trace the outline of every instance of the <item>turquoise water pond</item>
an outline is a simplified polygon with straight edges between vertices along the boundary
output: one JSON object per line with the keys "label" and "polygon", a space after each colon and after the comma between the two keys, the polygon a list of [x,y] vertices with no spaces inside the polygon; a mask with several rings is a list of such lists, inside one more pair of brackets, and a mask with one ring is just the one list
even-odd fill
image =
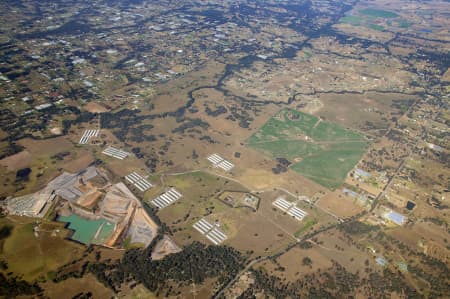
{"label": "turquoise water pond", "polygon": [[61,222],[65,222],[69,224],[68,228],[74,231],[74,234],[70,237],[74,240],[78,241],[87,245],[92,244],[102,244],[110,237],[114,230],[114,223],[108,221],[104,219],[92,220],[86,219],[74,214],[69,215],[71,216],[58,216],[57,220]]}

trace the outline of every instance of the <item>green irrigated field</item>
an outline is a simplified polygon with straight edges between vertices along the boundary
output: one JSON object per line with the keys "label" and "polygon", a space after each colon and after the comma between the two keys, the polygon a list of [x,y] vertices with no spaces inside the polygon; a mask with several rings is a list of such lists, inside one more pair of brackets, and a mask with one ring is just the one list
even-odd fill
{"label": "green irrigated field", "polygon": [[340,19],[340,22],[350,24],[355,26],[359,26],[361,24],[362,18],[357,16],[345,16]]}
{"label": "green irrigated field", "polygon": [[312,115],[289,109],[283,109],[266,123],[253,135],[247,141],[247,146],[257,149],[274,158],[285,158],[292,162],[291,169],[330,189],[336,188],[342,184],[347,174],[359,160],[366,149],[367,143],[364,137],[358,133],[344,128],[334,123],[323,121]]}
{"label": "green irrigated field", "polygon": [[363,9],[359,11],[361,14],[366,15],[372,17],[388,18],[392,18],[399,17],[397,16],[399,15],[394,12],[378,9],[366,8],[368,9]]}
{"label": "green irrigated field", "polygon": [[380,25],[374,24],[368,24],[368,27],[375,30],[379,31],[383,31],[384,29],[384,27]]}
{"label": "green irrigated field", "polygon": [[403,19],[397,14],[394,12],[383,10],[377,9],[367,8],[357,11],[353,12],[354,14],[344,16],[340,19],[340,23],[349,24],[355,26],[363,26],[374,30],[381,31],[385,30],[385,28],[393,26],[400,28],[408,28],[410,25],[410,23]]}

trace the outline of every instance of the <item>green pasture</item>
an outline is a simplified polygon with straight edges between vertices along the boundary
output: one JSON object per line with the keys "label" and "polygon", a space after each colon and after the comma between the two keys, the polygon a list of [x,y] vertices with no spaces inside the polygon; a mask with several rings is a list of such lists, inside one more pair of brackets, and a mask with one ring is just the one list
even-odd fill
{"label": "green pasture", "polygon": [[[392,19],[399,17],[399,15],[393,12],[384,10],[368,8],[366,9],[359,10],[357,15],[348,15],[341,18],[339,22],[349,24],[355,26],[364,26],[378,31],[382,31],[386,28],[374,21],[380,18],[386,19],[387,21],[386,25],[391,27],[392,23]],[[397,26],[401,28],[409,28],[409,23],[403,20],[398,20],[397,18],[396,22]]]}
{"label": "green pasture", "polygon": [[359,26],[361,23],[361,17],[355,16],[345,16],[340,19],[340,22],[353,25],[355,26]]}
{"label": "green pasture", "polygon": [[321,120],[315,116],[288,109],[283,109],[273,117],[248,139],[247,145],[264,153],[274,158],[286,158],[292,162],[291,169],[316,182],[330,189],[335,189],[343,183],[347,174],[359,160],[365,151],[367,143],[361,134],[344,128],[337,124]]}
{"label": "green pasture", "polygon": [[368,8],[366,9],[359,10],[360,13],[364,15],[372,17],[389,18],[394,18],[399,16],[396,13],[389,11],[377,9]]}
{"label": "green pasture", "polygon": [[378,31],[383,31],[384,29],[384,27],[380,25],[374,24],[368,24],[367,27]]}

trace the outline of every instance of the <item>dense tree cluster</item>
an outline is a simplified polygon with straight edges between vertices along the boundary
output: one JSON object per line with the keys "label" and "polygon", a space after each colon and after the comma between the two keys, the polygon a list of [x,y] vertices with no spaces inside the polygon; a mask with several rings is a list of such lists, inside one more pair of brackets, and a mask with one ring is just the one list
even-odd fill
{"label": "dense tree cluster", "polygon": [[246,103],[241,103],[244,107],[243,109],[236,106],[232,106],[230,109],[230,115],[225,118],[232,121],[240,120],[239,121],[239,126],[243,128],[249,128],[250,123],[255,119],[245,110],[250,110],[250,104]]}
{"label": "dense tree cluster", "polygon": [[[92,113],[87,111],[81,111],[77,108],[76,107],[68,106],[63,114],[67,114],[67,113],[75,115],[74,119],[65,118],[62,123],[63,125],[63,134],[67,134],[71,126],[75,124],[79,124],[81,123],[88,122],[94,119],[97,115],[96,113]],[[60,115],[61,113],[62,112],[58,112],[54,115]]]}
{"label": "dense tree cluster", "polygon": [[16,173],[16,181],[18,182],[23,181],[27,181],[29,180],[29,176],[32,171],[31,168],[30,168],[26,167],[28,168],[19,169]]}
{"label": "dense tree cluster", "polygon": [[199,119],[187,118],[183,117],[186,107],[182,107],[174,111],[160,114],[146,115],[140,114],[141,110],[136,110],[124,109],[117,112],[108,112],[100,114],[100,123],[102,128],[111,129],[113,133],[120,141],[124,142],[128,139],[132,141],[139,142],[147,141],[150,142],[157,140],[156,136],[148,133],[154,126],[147,122],[157,118],[175,117],[181,125],[172,131],[174,133],[184,133],[186,130],[198,127],[205,129],[209,128],[209,124]]}
{"label": "dense tree cluster", "polygon": [[[209,246],[196,242],[189,245],[180,252],[169,255],[161,260],[151,260],[151,254],[157,243],[164,237],[160,231],[157,236],[146,249],[133,249],[126,252],[122,260],[112,261],[108,260],[100,262],[85,261],[81,267],[76,267],[73,263],[64,267],[56,273],[52,281],[57,282],[73,277],[78,279],[88,273],[94,274],[100,282],[117,293],[123,284],[134,285],[141,283],[151,291],[158,294],[163,291],[170,295],[172,288],[171,283],[175,282],[179,285],[187,285],[193,282],[201,283],[208,278],[217,278],[217,283],[223,285],[232,279],[244,266],[246,259],[239,251],[227,246]],[[72,268],[77,270],[67,271]]]}
{"label": "dense tree cluster", "polygon": [[146,124],[145,125],[141,125],[130,129],[129,131],[131,135],[129,140],[136,142],[144,142],[142,141],[152,142],[157,140],[156,136],[152,134],[146,134],[146,131],[148,131],[152,129],[154,125]]}
{"label": "dense tree cluster", "polygon": [[210,116],[216,117],[222,114],[227,113],[227,110],[225,106],[219,105],[221,106],[216,107],[216,109],[214,110],[212,110],[208,107],[205,108],[205,112]]}
{"label": "dense tree cluster", "polygon": [[1,151],[0,152],[0,160],[8,156],[14,155],[14,154],[18,153],[24,149],[25,148],[13,142],[8,142],[7,146],[3,147]]}
{"label": "dense tree cluster", "polygon": [[277,163],[276,167],[272,168],[272,172],[276,174],[282,173],[287,171],[289,166],[291,163],[290,161],[285,158],[279,157],[277,158],[276,159]]}
{"label": "dense tree cluster", "polygon": [[11,233],[13,228],[13,226],[9,225],[3,225],[0,229],[0,240],[6,239]]}
{"label": "dense tree cluster", "polygon": [[393,129],[389,131],[389,132],[386,136],[388,139],[396,142],[405,143],[403,144],[407,143],[407,140],[405,140],[405,137],[403,132],[399,130],[395,129]]}
{"label": "dense tree cluster", "polygon": [[154,261],[149,258],[150,250],[131,250],[126,253],[122,261],[123,268],[134,276],[136,280],[140,281],[151,291],[155,292],[160,291],[166,288],[169,281],[175,281],[186,284],[194,282],[201,283],[207,278],[212,278],[217,277],[220,284],[226,283],[228,281],[242,269],[245,259],[238,251],[230,247],[224,246],[207,246],[198,242],[194,242],[178,253],[170,255],[163,259],[158,261]]}
{"label": "dense tree cluster", "polygon": [[379,227],[378,226],[374,226],[357,221],[353,221],[351,222],[345,223],[339,227],[340,230],[345,232],[351,235],[367,234],[373,231],[378,231]]}
{"label": "dense tree cluster", "polygon": [[202,119],[194,118],[196,119],[186,118],[187,121],[182,124],[178,127],[172,130],[172,133],[184,133],[186,130],[191,129],[197,127],[199,127],[205,130],[209,128],[209,124],[207,122],[200,120]]}
{"label": "dense tree cluster", "polygon": [[87,263],[86,271],[93,274],[99,279],[97,280],[117,293],[120,289],[121,285],[125,282],[131,282],[130,273],[124,270],[121,263],[109,263],[100,262],[96,263]]}
{"label": "dense tree cluster", "polygon": [[1,272],[0,275],[0,296],[3,296],[5,298],[11,298],[16,297],[22,295],[34,295],[38,294],[42,291],[40,287],[36,284],[30,284],[24,280],[20,280],[14,277],[10,278],[5,277]]}
{"label": "dense tree cluster", "polygon": [[207,135],[205,135],[201,137],[200,136],[199,140],[208,142],[209,143],[211,144],[220,143],[209,136]]}
{"label": "dense tree cluster", "polygon": [[156,168],[158,164],[159,160],[156,156],[151,156],[145,163],[145,164],[149,171],[153,173],[154,172],[156,171]]}
{"label": "dense tree cluster", "polygon": [[108,112],[100,114],[100,124],[102,128],[111,129],[113,133],[117,138],[123,142],[126,141],[127,135],[131,132],[133,139],[138,139],[135,141],[141,141],[145,140],[150,139],[149,141],[154,141],[156,138],[152,135],[146,135],[145,132],[153,128],[153,126],[149,124],[143,125],[139,125],[147,118],[150,116],[139,115],[140,110],[123,109],[117,112]]}
{"label": "dense tree cluster", "polygon": [[[33,132],[39,132],[46,130],[50,123],[54,117],[63,117],[63,128],[64,134],[66,134],[71,125],[92,120],[97,115],[89,112],[81,112],[78,108],[71,106],[60,107],[53,105],[46,109],[38,111],[32,110],[28,113],[20,115],[17,115],[8,109],[0,110],[0,129],[8,133],[8,137],[3,140],[10,142],[9,144],[11,154],[22,150],[14,144],[14,141],[27,137],[35,139],[42,139],[42,137],[37,137],[33,135]],[[43,138],[52,138],[55,136],[51,135]],[[4,153],[0,155],[5,155]]]}

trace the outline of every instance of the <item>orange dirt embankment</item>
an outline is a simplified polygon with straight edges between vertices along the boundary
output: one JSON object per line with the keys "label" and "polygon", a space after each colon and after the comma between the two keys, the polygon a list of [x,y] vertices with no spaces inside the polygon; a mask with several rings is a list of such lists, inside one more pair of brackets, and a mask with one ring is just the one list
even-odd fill
{"label": "orange dirt embankment", "polygon": [[125,216],[123,220],[116,225],[116,228],[113,234],[105,244],[106,246],[110,246],[113,247],[114,245],[125,230],[128,229],[129,225],[130,225],[135,213],[136,209],[136,204],[134,203],[129,206],[129,207],[127,211],[127,215]]}

